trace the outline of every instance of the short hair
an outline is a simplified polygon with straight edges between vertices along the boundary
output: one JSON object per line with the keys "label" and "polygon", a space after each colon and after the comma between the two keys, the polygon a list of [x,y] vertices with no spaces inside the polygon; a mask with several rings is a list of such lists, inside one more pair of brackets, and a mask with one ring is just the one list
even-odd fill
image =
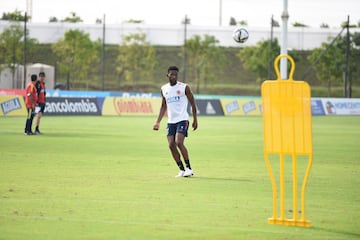
{"label": "short hair", "polygon": [[36,81],[37,79],[37,75],[36,74],[32,74],[31,77],[31,81]]}
{"label": "short hair", "polygon": [[171,71],[177,71],[178,72],[179,71],[178,67],[174,66],[170,66],[168,69],[168,73]]}
{"label": "short hair", "polygon": [[39,77],[45,77],[45,72],[40,72],[39,75]]}

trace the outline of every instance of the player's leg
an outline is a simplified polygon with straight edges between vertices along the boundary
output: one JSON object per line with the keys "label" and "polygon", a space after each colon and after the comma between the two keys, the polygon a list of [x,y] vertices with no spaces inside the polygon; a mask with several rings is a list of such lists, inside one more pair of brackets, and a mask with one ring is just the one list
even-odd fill
{"label": "player's leg", "polygon": [[177,149],[175,141],[175,136],[167,136],[169,147],[170,150],[174,160],[177,162],[180,162],[181,161],[180,156],[180,154]]}
{"label": "player's leg", "polygon": [[24,134],[27,135],[28,135],[29,130],[28,129],[30,116],[29,118],[30,111],[29,113],[29,108],[27,108],[27,115],[25,125]]}
{"label": "player's leg", "polygon": [[180,171],[176,177],[182,177],[185,171],[185,169],[183,163],[182,163],[180,154],[177,148],[176,141],[175,143],[176,125],[174,124],[168,124],[168,132],[167,137],[169,148],[171,152],[173,158],[178,166],[180,170]]}
{"label": "player's leg", "polygon": [[183,121],[179,123],[178,122],[177,131],[175,137],[175,141],[176,145],[179,149],[186,165],[186,167],[184,175],[185,177],[192,176],[193,174],[190,163],[188,151],[184,144],[185,137],[187,137],[188,133],[187,134],[188,130],[189,122],[187,121]]}
{"label": "player's leg", "polygon": [[36,123],[35,134],[40,134],[39,126],[40,124],[40,120],[42,116],[42,113],[39,111],[36,116]]}
{"label": "player's leg", "polygon": [[184,144],[185,135],[184,137],[183,133],[176,133],[175,138],[175,144],[179,149],[184,160],[190,159],[189,158],[187,149]]}
{"label": "player's leg", "polygon": [[33,120],[35,115],[35,109],[31,109],[30,120],[30,125],[29,123],[30,127],[31,134],[34,134],[32,131]]}
{"label": "player's leg", "polygon": [[31,108],[27,108],[27,116],[25,128],[25,135],[30,135],[34,134],[32,132],[32,128],[31,130],[32,126],[33,114],[33,109]]}
{"label": "player's leg", "polygon": [[37,114],[36,117],[36,123],[35,134],[41,134],[40,130],[39,129],[40,124],[40,120],[43,114],[45,108],[45,104],[41,103],[39,105],[40,109]]}

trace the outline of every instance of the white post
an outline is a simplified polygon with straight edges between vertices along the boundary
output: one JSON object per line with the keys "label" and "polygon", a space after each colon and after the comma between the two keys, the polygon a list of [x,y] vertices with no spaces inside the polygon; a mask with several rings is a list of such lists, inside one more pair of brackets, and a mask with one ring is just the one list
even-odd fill
{"label": "white post", "polygon": [[28,18],[28,22],[32,22],[33,13],[32,8],[32,0],[27,0],[26,3],[26,10],[29,20]]}
{"label": "white post", "polygon": [[222,0],[219,0],[219,26],[222,26]]}
{"label": "white post", "polygon": [[[289,16],[288,11],[288,7],[287,0],[284,0],[283,11],[281,16],[282,22],[282,39],[281,50],[281,54],[287,54],[288,31],[287,27]],[[283,79],[287,79],[287,60],[286,58],[282,58],[280,64],[280,68],[281,78]]]}

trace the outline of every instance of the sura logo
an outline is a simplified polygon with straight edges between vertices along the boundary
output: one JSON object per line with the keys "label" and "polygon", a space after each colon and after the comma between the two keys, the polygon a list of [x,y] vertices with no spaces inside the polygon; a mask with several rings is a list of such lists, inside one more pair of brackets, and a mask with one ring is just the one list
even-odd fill
{"label": "sura logo", "polygon": [[94,113],[98,112],[98,109],[95,103],[90,101],[90,99],[81,99],[81,101],[74,101],[72,102],[67,99],[63,100],[65,101],[59,101],[47,102],[46,105],[46,109],[45,111],[49,113]]}
{"label": "sura logo", "polygon": [[243,106],[243,110],[245,114],[247,114],[252,111],[255,111],[256,109],[256,105],[254,101],[252,101],[245,103]]}
{"label": "sura logo", "polygon": [[173,97],[168,97],[166,100],[167,103],[179,102],[180,100],[180,96],[171,96]]}

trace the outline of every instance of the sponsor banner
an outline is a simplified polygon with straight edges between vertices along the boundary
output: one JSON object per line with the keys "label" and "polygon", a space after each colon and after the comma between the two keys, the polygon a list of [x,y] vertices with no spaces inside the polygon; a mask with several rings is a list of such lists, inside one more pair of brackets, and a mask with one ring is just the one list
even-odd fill
{"label": "sponsor banner", "polygon": [[[197,114],[201,116],[201,115],[214,116],[223,116],[224,114],[220,101],[221,100],[210,99],[212,100],[206,99],[197,99],[196,102],[197,110]],[[191,116],[192,112],[192,111],[190,103],[188,105],[188,112]]]}
{"label": "sponsor banner", "polygon": [[24,100],[22,96],[0,96],[0,116],[26,116],[26,108]]}
{"label": "sponsor banner", "polygon": [[102,111],[102,115],[152,115],[156,116],[159,112],[161,104],[161,98],[129,98],[111,97],[107,97],[104,101]]}
{"label": "sponsor banner", "polygon": [[360,99],[339,98],[321,98],[322,104],[326,115],[360,115]]}
{"label": "sponsor banner", "polygon": [[0,88],[0,96],[25,96],[26,92],[24,89],[6,89]]}
{"label": "sponsor banner", "polygon": [[98,91],[82,91],[62,90],[47,90],[47,96],[60,97],[101,97],[103,98],[111,96],[113,97],[134,98],[148,98],[161,97],[160,93],[151,93],[131,92],[118,92]]}
{"label": "sponsor banner", "polygon": [[96,98],[82,98],[78,97],[76,98],[68,97],[70,98],[64,97],[46,97],[45,115],[73,115],[71,116],[78,115],[101,115],[101,108],[99,108]]}
{"label": "sponsor banner", "polygon": [[237,100],[239,99],[222,99],[220,100],[223,110],[224,108],[224,114],[225,116],[230,115],[238,116],[239,115],[253,115],[260,116],[262,113],[262,103],[261,99]]}
{"label": "sponsor banner", "polygon": [[133,92],[110,92],[110,96],[117,96],[125,98],[157,98],[161,97],[161,94],[159,93],[151,93]]}
{"label": "sponsor banner", "polygon": [[50,97],[80,97],[84,98],[99,97],[104,97],[109,96],[109,92],[93,91],[81,91],[63,90],[53,90],[47,89],[46,92],[47,96]]}
{"label": "sponsor banner", "polygon": [[96,98],[97,100],[97,104],[101,111],[103,109],[103,105],[105,98],[103,97],[98,97]]}
{"label": "sponsor banner", "polygon": [[311,102],[311,108],[312,114],[313,116],[318,115],[325,115],[325,112],[321,99],[312,99]]}

